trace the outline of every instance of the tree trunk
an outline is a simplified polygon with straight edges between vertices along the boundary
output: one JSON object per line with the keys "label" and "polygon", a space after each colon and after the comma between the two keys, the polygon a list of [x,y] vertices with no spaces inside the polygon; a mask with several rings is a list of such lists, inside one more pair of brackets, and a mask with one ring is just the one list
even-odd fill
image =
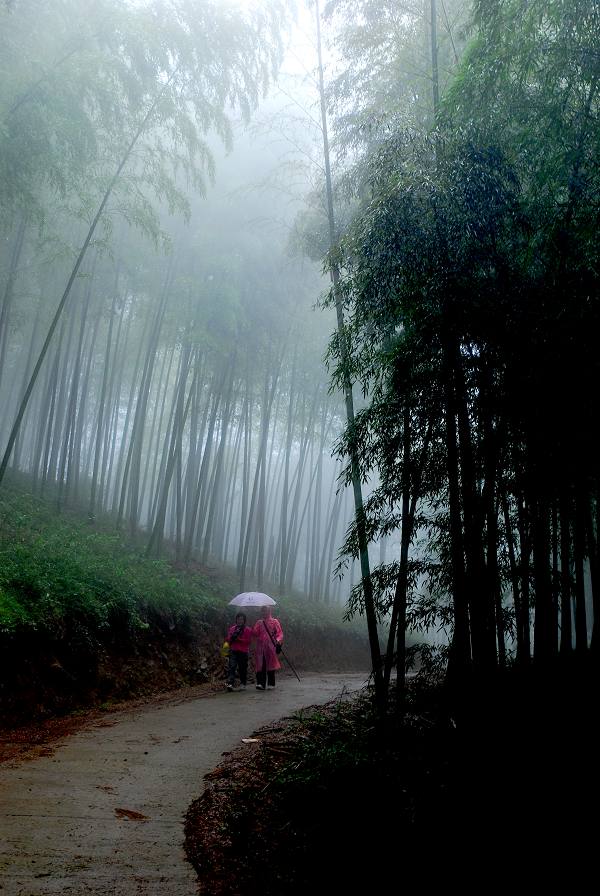
{"label": "tree trunk", "polygon": [[10,315],[14,294],[14,288],[24,241],[26,226],[26,221],[23,215],[18,225],[11,255],[9,269],[2,302],[0,309],[0,389],[2,384],[7,351]]}
{"label": "tree trunk", "polygon": [[121,160],[104,194],[76,260],[65,289],[53,318],[29,382],[19,406],[17,413],[0,466],[0,483],[2,482],[26,408],[53,336],[88,248],[100,219],[125,166],[129,159],[137,142],[157,107],[159,102],[172,79],[174,72],[167,81],[144,117]]}
{"label": "tree trunk", "polygon": [[500,497],[505,527],[505,535],[507,548],[512,589],[515,621],[516,643],[516,659],[518,664],[523,665],[525,649],[523,636],[521,599],[519,577],[512,526],[505,486],[502,483]]}
{"label": "tree trunk", "polygon": [[553,655],[552,650],[551,623],[552,619],[552,585],[550,571],[550,527],[549,522],[550,516],[548,502],[542,494],[539,488],[532,504],[532,542],[535,590],[534,649],[534,659],[538,662],[545,663]]}
{"label": "tree trunk", "polygon": [[468,604],[465,577],[463,539],[460,503],[460,481],[458,461],[455,390],[454,386],[453,361],[454,353],[451,346],[451,337],[447,333],[444,338],[443,351],[444,357],[443,374],[445,405],[445,439],[448,485],[448,500],[451,567],[452,573],[452,588],[454,615],[454,628],[448,666],[448,677],[450,681],[456,680],[459,687],[465,672],[471,666],[471,651]]}
{"label": "tree trunk", "polygon": [[183,347],[179,378],[174,397],[175,410],[171,432],[167,466],[161,486],[161,495],[152,532],[146,548],[146,555],[159,557],[161,549],[164,531],[167,505],[172,477],[182,449],[182,436],[190,406],[195,384],[191,384],[186,401],[185,393],[190,367],[191,347],[188,341]]}
{"label": "tree trunk", "polygon": [[560,654],[564,656],[570,655],[572,651],[572,597],[571,550],[570,521],[571,517],[570,508],[570,500],[566,484],[561,490],[559,511],[560,519],[560,574],[561,606],[560,619],[561,623]]}
{"label": "tree trunk", "polygon": [[216,457],[215,472],[207,517],[202,554],[202,563],[206,564],[210,551],[213,535],[213,529],[219,500],[223,499],[221,492],[221,480],[229,428],[229,424],[232,408],[232,398],[235,368],[235,359],[232,359],[229,372],[230,380],[221,422],[221,431],[219,444]]}
{"label": "tree trunk", "polygon": [[531,552],[530,525],[530,513],[523,497],[519,495],[518,502],[518,524],[519,530],[520,552],[521,592],[522,597],[521,604],[521,619],[517,622],[521,627],[524,647],[523,658],[524,662],[529,664],[531,657],[531,633],[530,610],[530,558]]}
{"label": "tree trunk", "polygon": [[575,584],[575,648],[578,655],[583,657],[587,652],[588,645],[587,624],[587,618],[585,602],[585,590],[584,567],[586,538],[585,537],[586,520],[584,491],[578,481],[575,496],[575,527],[574,550]]}
{"label": "tree trunk", "polygon": [[105,357],[101,383],[95,431],[94,460],[92,472],[92,476],[89,509],[88,513],[90,520],[95,520],[97,486],[100,468],[100,460],[106,400],[108,387],[114,320],[116,308],[120,270],[120,262],[116,267],[106,344]]}
{"label": "tree trunk", "polygon": [[[252,492],[250,502],[240,573],[240,591],[244,591],[250,544],[250,539],[253,532],[253,521],[259,494],[261,469],[265,463],[269,426],[273,401],[281,367],[282,359],[279,360],[277,370],[273,373],[270,388],[268,381],[268,370],[265,384],[261,426],[261,434]],[[262,521],[259,520],[259,528]]]}
{"label": "tree trunk", "polygon": [[189,564],[195,539],[196,527],[203,529],[204,523],[201,513],[201,503],[204,493],[208,492],[210,458],[212,453],[214,433],[218,411],[222,397],[226,373],[226,368],[220,374],[219,382],[214,392],[207,435],[198,477],[193,496],[192,512],[188,530],[186,533],[184,549],[184,563]]}
{"label": "tree trunk", "polygon": [[[374,681],[376,702],[380,714],[385,713],[385,694],[383,688],[383,681],[380,644],[378,635],[374,596],[371,578],[359,462],[355,441],[354,403],[351,383],[348,373],[348,362],[349,353],[343,315],[342,300],[339,287],[339,271],[335,262],[331,268],[336,310],[338,335],[341,351],[341,358],[344,369],[344,392],[349,439],[352,483],[362,579],[362,586]],[[323,141],[323,146],[329,230],[329,245],[332,250],[336,242],[336,233],[330,160],[321,37],[320,9],[319,0],[316,0],[316,14],[319,88]]]}

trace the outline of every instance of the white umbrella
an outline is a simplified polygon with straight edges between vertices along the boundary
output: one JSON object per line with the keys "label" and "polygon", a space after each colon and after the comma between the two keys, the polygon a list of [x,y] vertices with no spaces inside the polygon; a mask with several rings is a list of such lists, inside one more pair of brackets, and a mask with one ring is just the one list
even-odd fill
{"label": "white umbrella", "polygon": [[258,607],[270,605],[275,605],[276,601],[264,593],[256,592],[243,592],[234,597],[229,603],[230,605],[241,606],[253,606]]}

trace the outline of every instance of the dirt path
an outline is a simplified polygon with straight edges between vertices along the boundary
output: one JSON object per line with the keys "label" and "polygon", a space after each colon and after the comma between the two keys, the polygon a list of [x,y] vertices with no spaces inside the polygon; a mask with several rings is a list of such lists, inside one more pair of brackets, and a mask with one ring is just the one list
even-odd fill
{"label": "dirt path", "polygon": [[191,800],[201,794],[204,774],[218,765],[222,753],[239,745],[242,738],[261,726],[311,704],[324,703],[348,690],[359,690],[365,683],[365,675],[349,673],[302,677],[302,681],[281,675],[275,691],[256,691],[251,685],[246,692],[209,694],[114,713],[92,723],[50,749],[39,750],[35,759],[0,765],[0,896],[49,896],[55,894],[118,896],[196,896],[196,878],[183,853],[183,816]]}

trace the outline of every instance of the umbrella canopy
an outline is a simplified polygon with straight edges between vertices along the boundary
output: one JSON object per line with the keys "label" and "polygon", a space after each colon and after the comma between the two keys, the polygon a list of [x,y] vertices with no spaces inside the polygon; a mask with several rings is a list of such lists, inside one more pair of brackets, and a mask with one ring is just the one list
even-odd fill
{"label": "umbrella canopy", "polygon": [[260,607],[270,605],[275,605],[277,602],[267,595],[259,592],[243,592],[234,597],[229,603],[230,605],[241,606],[251,606]]}

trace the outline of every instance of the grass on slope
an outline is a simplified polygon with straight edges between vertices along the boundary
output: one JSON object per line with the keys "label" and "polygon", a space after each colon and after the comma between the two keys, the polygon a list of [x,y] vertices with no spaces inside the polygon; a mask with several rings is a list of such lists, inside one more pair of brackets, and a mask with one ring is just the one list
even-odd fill
{"label": "grass on slope", "polygon": [[[137,545],[115,529],[114,523],[92,524],[80,513],[63,510],[57,513],[55,500],[40,498],[5,482],[0,492],[0,634],[34,631],[60,634],[66,620],[75,620],[90,631],[102,631],[114,623],[140,629],[147,627],[147,619],[157,614],[171,617],[175,623],[184,619],[229,618],[233,609],[226,605],[238,588],[234,573],[201,568],[179,570],[167,559],[149,559],[144,554],[142,541]],[[342,624],[342,610],[336,607],[328,608],[301,598],[277,598],[280,610],[289,622],[299,621],[317,627]],[[363,628],[359,622],[342,626],[359,631]]]}

